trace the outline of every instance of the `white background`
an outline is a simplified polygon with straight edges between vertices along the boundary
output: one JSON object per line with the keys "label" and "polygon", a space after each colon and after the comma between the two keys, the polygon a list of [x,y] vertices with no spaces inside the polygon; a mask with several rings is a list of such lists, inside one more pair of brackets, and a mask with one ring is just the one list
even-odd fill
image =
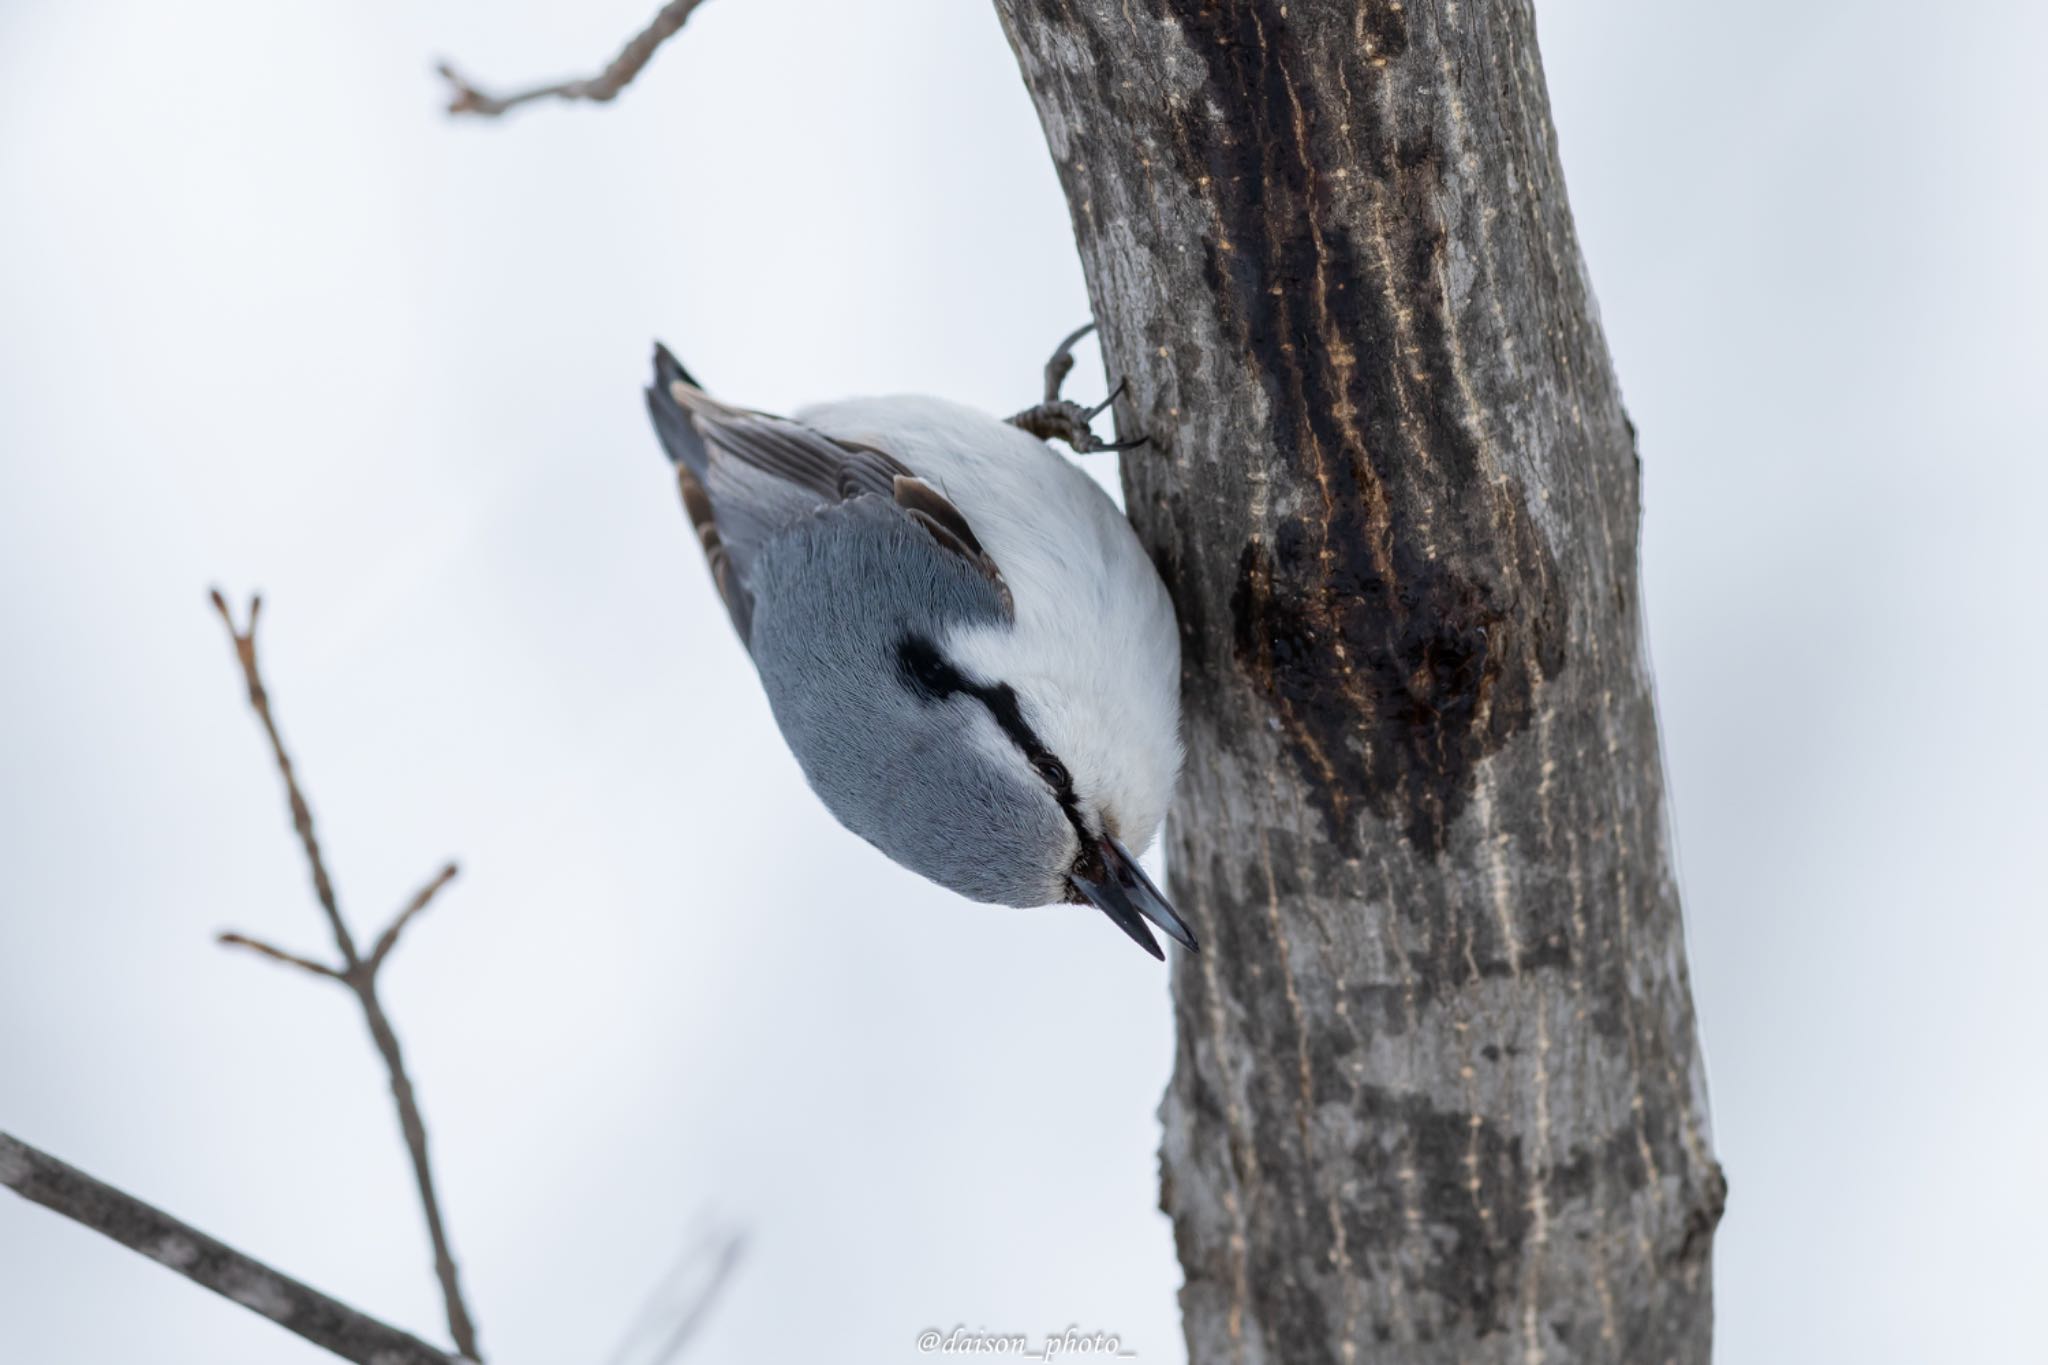
{"label": "white background", "polygon": [[[455,126],[437,115],[436,54],[508,82],[591,67],[644,18],[651,0],[544,5],[6,0],[0,40],[0,1125],[367,1309],[438,1337],[438,1305],[380,1072],[345,995],[210,944],[229,925],[311,949],[322,941],[277,790],[204,588],[269,593],[266,659],[353,917],[366,933],[449,855],[465,873],[404,946],[387,985],[424,1096],[462,1263],[494,1362],[598,1362],[704,1209],[751,1231],[750,1253],[692,1360],[907,1362],[920,1327],[1116,1330],[1150,1362],[1180,1359],[1170,1228],[1154,1208],[1156,1114],[1172,1046],[1163,972],[1090,915],[969,909],[839,832],[803,787],[711,594],[636,393],[650,337],[663,336],[719,391],[770,409],[839,393],[921,388],[1006,411],[1030,401],[1047,346],[1087,313],[1064,210],[1027,97],[988,5],[957,0],[714,0],[619,104]],[[1553,2],[1540,28],[1573,201],[1645,460],[1647,594],[1718,1143],[1734,1188],[1716,1259],[1722,1361],[2039,1362],[2048,1190],[2042,1025],[2042,537],[2048,132],[2039,68],[2048,12],[2025,4]],[[0,1360],[228,1365],[325,1360],[260,1319],[48,1214],[0,1201]]]}

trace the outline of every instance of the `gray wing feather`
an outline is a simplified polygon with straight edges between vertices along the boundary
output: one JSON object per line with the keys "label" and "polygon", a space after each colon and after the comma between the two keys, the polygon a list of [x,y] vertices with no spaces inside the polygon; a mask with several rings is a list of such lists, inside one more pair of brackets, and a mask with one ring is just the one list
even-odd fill
{"label": "gray wing feather", "polygon": [[706,394],[664,345],[656,344],[654,383],[645,390],[650,415],[663,447],[677,467],[683,499],[735,628],[749,645],[753,605],[748,572],[760,549],[799,521],[827,507],[865,496],[893,504],[944,548],[964,558],[999,589],[1007,610],[1009,592],[959,509],[892,456],[871,446],[834,439],[795,421],[722,403]]}

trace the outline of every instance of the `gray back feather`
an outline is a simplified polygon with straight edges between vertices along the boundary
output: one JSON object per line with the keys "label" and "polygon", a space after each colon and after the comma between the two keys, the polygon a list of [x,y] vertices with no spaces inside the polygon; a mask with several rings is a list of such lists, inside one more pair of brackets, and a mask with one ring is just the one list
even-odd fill
{"label": "gray back feather", "polygon": [[905,680],[897,649],[908,637],[939,641],[957,624],[999,622],[1007,616],[999,589],[959,556],[946,550],[890,502],[859,497],[817,512],[760,546],[749,579],[754,595],[753,654],[778,724],[813,788],[841,822],[896,861],[975,900],[1037,906],[1060,895],[1045,877],[1071,833],[1063,815],[1039,782],[968,733],[968,727],[986,727],[993,743],[1003,743],[983,707],[967,698],[922,698]]}
{"label": "gray back feather", "polygon": [[778,723],[810,784],[840,821],[896,861],[975,900],[1037,906],[1062,894],[1046,877],[1072,832],[1040,780],[996,757],[1006,745],[984,707],[966,698],[922,696],[904,676],[899,650],[907,639],[939,644],[959,625],[1000,623],[1011,616],[1007,590],[965,520],[945,499],[884,451],[832,439],[798,423],[725,405],[704,394],[662,347],[647,403],[662,444],[677,466],[685,502],[730,614],[754,660]]}
{"label": "gray back feather", "polygon": [[650,414],[663,447],[677,467],[682,495],[731,616],[744,641],[749,638],[751,565],[759,549],[798,521],[836,503],[863,498],[884,499],[996,585],[1008,610],[1007,588],[963,516],[937,490],[919,480],[897,459],[875,447],[829,437],[799,422],[722,403],[703,392],[664,346],[656,345],[655,382],[645,390]]}

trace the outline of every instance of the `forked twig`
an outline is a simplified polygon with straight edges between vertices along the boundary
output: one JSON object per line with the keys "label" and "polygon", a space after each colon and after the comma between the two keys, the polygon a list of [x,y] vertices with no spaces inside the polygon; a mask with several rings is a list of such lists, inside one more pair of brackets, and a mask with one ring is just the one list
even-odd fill
{"label": "forked twig", "polygon": [[[455,1357],[283,1274],[122,1191],[0,1131],[0,1186],[118,1242],[356,1365],[460,1365]],[[239,933],[221,934],[220,941],[345,986],[357,999],[386,1068],[417,1181],[453,1337],[464,1361],[479,1361],[475,1328],[461,1294],[428,1160],[426,1131],[396,1036],[377,994],[377,976],[407,928],[457,875],[455,864],[446,865],[416,892],[363,955],[346,926],[297,771],[282,741],[257,661],[255,630],[262,602],[253,598],[245,624],[238,627],[225,599],[216,590],[211,599],[229,631],[248,691],[285,786],[293,824],[305,853],[314,890],[334,938],[341,964],[333,965]],[[740,1259],[744,1239],[736,1232],[715,1240],[707,1236],[665,1277],[621,1349],[622,1355],[650,1345],[640,1365],[669,1365],[691,1340]]]}
{"label": "forked twig", "polygon": [[343,980],[343,974],[330,966],[237,932],[223,932],[217,936],[217,942],[224,946],[241,947],[284,964],[295,966],[313,975],[336,980]]}
{"label": "forked twig", "polygon": [[400,935],[413,918],[426,909],[436,895],[458,875],[457,865],[451,862],[443,867],[440,872],[420,889],[380,935],[373,946],[367,962],[368,969],[374,973],[395,947]]}
{"label": "forked twig", "polygon": [[147,1204],[0,1131],[0,1185],[158,1262],[188,1279],[266,1317],[317,1346],[358,1365],[455,1365],[447,1355],[413,1336],[366,1315],[259,1262]]}
{"label": "forked twig", "polygon": [[310,810],[293,763],[281,739],[257,660],[256,633],[262,601],[260,596],[252,598],[245,625],[238,627],[226,600],[217,589],[210,596],[229,633],[246,684],[249,702],[263,728],[285,788],[294,826],[306,858],[316,898],[328,922],[341,963],[331,966],[239,933],[223,933],[218,940],[224,945],[240,947],[344,985],[357,999],[373,1041],[385,1065],[404,1140],[410,1156],[452,1338],[462,1358],[481,1361],[475,1325],[463,1295],[432,1172],[426,1129],[398,1038],[378,995],[377,977],[404,929],[458,873],[454,863],[444,867],[397,913],[366,956],[360,953],[343,917]]}
{"label": "forked twig", "polygon": [[533,87],[506,96],[494,96],[477,89],[447,61],[436,68],[452,87],[448,112],[495,118],[518,106],[547,98],[575,101],[607,102],[615,98],[642,70],[661,46],[680,29],[703,0],[669,0],[642,31],[627,42],[620,52],[597,76]]}

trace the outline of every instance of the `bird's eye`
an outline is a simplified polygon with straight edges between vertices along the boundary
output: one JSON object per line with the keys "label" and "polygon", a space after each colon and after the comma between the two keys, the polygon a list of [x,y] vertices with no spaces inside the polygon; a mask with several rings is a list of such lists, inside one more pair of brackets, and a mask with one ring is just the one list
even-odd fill
{"label": "bird's eye", "polygon": [[1064,792],[1071,788],[1071,778],[1069,772],[1059,760],[1050,756],[1043,756],[1034,763],[1039,773],[1055,790]]}

